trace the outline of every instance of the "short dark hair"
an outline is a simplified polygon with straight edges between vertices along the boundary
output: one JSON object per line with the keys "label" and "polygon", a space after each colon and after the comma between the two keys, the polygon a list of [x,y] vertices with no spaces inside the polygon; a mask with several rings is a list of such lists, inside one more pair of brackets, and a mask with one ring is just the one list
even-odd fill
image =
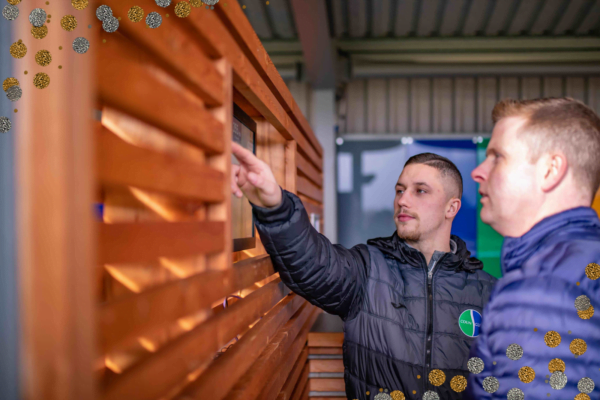
{"label": "short dark hair", "polygon": [[[458,198],[461,199],[463,190],[463,182],[461,174],[455,164],[445,157],[432,153],[422,153],[413,156],[408,159],[403,167],[413,164],[424,164],[432,167],[438,170],[443,179],[449,178],[452,182],[453,186],[458,190]],[[449,199],[451,197],[452,193],[447,193]]]}

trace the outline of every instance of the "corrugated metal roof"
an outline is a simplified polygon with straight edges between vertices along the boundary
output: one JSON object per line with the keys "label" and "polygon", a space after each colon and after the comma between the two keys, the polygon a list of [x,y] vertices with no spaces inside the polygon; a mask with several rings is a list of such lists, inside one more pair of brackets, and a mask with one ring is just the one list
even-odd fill
{"label": "corrugated metal roof", "polygon": [[[530,36],[543,35],[552,36],[575,35],[596,36],[600,35],[600,0],[324,0],[327,4],[329,26],[332,37],[339,39],[359,38],[364,39],[373,38],[495,36]],[[263,40],[298,39],[290,0],[271,0],[267,2],[263,0],[240,0],[246,7],[246,14],[258,35]]]}

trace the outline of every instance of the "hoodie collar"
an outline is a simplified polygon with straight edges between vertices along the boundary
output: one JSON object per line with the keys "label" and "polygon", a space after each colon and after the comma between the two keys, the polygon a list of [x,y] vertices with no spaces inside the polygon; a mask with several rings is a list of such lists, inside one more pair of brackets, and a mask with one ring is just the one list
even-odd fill
{"label": "hoodie collar", "polygon": [[589,207],[576,207],[547,217],[535,224],[530,230],[520,237],[512,237],[506,236],[504,239],[501,252],[501,266],[503,275],[522,266],[543,244],[547,240],[556,235],[563,235],[569,231],[580,229],[583,227],[592,226],[600,227],[600,221],[595,210]]}

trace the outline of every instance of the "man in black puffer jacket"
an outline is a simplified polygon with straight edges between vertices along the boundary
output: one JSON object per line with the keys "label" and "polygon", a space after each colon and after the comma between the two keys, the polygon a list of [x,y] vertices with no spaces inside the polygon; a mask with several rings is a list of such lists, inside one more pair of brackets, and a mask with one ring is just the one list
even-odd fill
{"label": "man in black puffer jacket", "polygon": [[396,186],[394,213],[397,229],[391,237],[373,239],[349,249],[333,244],[313,228],[300,199],[279,187],[268,165],[256,158],[253,154],[234,143],[232,151],[240,163],[232,168],[232,191],[238,196],[246,195],[252,204],[260,237],[283,281],[295,292],[329,313],[339,315],[344,321],[344,357],[346,392],[348,399],[374,399],[382,387],[388,391],[377,398],[401,398],[399,391],[408,399],[461,399],[466,384],[469,349],[479,332],[482,311],[496,279],[482,271],[482,263],[471,256],[463,240],[450,233],[453,219],[460,208],[462,192],[462,178],[456,166],[446,158],[429,153],[413,156],[407,161]]}

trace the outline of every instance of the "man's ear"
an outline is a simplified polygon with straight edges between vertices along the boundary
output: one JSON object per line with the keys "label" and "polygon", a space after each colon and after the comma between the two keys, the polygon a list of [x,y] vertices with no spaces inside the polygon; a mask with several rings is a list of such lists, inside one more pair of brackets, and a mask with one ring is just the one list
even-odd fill
{"label": "man's ear", "polygon": [[544,192],[548,192],[554,189],[566,176],[568,169],[568,164],[566,156],[562,153],[550,153],[541,157],[539,169],[541,170],[541,181],[542,185],[541,188]]}
{"label": "man's ear", "polygon": [[452,219],[456,216],[461,207],[461,200],[455,197],[453,197],[449,200],[446,214],[447,218]]}

